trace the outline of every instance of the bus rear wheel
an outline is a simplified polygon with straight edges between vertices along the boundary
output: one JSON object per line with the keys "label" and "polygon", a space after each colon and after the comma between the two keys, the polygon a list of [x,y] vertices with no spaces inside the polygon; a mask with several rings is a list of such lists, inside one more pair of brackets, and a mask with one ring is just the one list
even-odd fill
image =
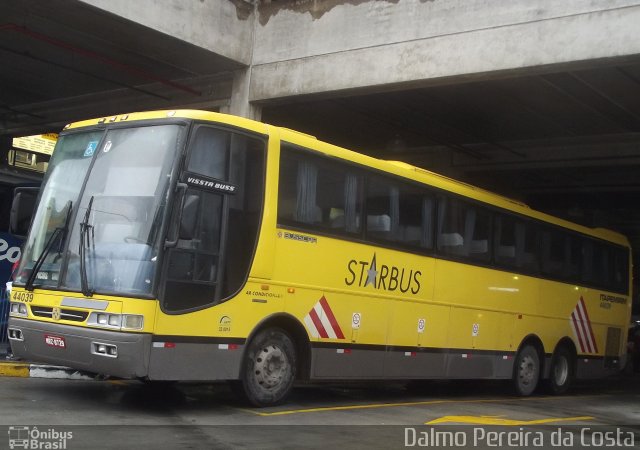
{"label": "bus rear wheel", "polygon": [[[296,375],[296,360],[295,347],[290,337],[284,330],[277,328],[269,328],[259,332],[251,341],[246,351],[242,368],[240,384],[242,388],[241,392],[247,401],[256,407],[275,405],[284,401],[290,392]],[[236,392],[240,386],[236,385]]]}
{"label": "bus rear wheel", "polygon": [[546,380],[546,388],[551,394],[558,395],[565,393],[567,391],[573,380],[573,356],[569,350],[565,347],[560,347],[554,354],[551,361],[550,376],[548,380]]}
{"label": "bus rear wheel", "polygon": [[517,354],[514,367],[513,380],[513,384],[516,394],[520,396],[529,396],[535,391],[540,377],[540,360],[539,355],[535,347],[531,345],[525,345]]}

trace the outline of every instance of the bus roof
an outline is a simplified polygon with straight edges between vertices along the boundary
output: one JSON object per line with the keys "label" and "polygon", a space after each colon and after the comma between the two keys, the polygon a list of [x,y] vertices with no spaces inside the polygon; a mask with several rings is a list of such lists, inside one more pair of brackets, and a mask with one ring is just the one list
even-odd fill
{"label": "bus roof", "polygon": [[478,201],[566,228],[588,235],[610,241],[628,247],[629,243],[625,236],[614,231],[602,228],[590,228],[534,210],[523,203],[486,190],[404,162],[382,160],[321,141],[310,135],[283,127],[272,126],[256,121],[233,115],[206,111],[186,110],[162,110],[130,113],[91,119],[72,123],[65,126],[65,130],[81,128],[111,123],[116,123],[173,118],[180,118],[215,122],[245,129],[265,135],[271,134],[275,131],[282,140],[324,153],[330,156],[351,161],[362,165],[410,179],[467,197]]}
{"label": "bus roof", "polygon": [[157,111],[150,111],[129,113],[90,119],[71,123],[65,126],[64,130],[80,128],[112,123],[117,123],[147,120],[158,120],[172,118],[179,118],[217,122],[241,128],[244,128],[262,134],[268,134],[268,130],[269,126],[263,123],[237,116],[207,111],[195,110],[159,110]]}

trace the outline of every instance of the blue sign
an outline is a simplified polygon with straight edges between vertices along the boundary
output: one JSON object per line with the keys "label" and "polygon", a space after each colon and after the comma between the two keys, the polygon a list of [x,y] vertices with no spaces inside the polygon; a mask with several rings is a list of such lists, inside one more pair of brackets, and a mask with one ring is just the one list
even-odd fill
{"label": "blue sign", "polygon": [[85,157],[90,157],[94,154],[98,144],[98,141],[90,141],[87,145],[83,155]]}

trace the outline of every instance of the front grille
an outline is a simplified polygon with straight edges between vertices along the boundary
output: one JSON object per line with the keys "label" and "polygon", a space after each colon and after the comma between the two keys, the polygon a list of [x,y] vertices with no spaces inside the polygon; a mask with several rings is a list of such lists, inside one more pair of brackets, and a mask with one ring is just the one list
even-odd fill
{"label": "front grille", "polygon": [[[82,322],[86,320],[88,316],[89,312],[67,309],[60,309],[60,320],[66,320],[71,321]],[[32,314],[35,316],[40,317],[53,318],[53,308],[49,307],[34,306],[30,306]]]}

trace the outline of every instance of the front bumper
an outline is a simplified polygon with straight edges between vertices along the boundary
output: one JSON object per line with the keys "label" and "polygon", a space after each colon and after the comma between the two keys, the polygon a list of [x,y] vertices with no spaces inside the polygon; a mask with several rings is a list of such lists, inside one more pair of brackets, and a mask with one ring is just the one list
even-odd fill
{"label": "front bumper", "polygon": [[[152,338],[150,334],[118,332],[43,322],[11,317],[8,328],[14,335],[10,340],[13,354],[25,360],[66,366],[79,370],[125,378],[133,378],[144,377],[148,375],[148,371]],[[117,347],[117,356],[97,354],[93,351],[96,343]],[[46,335],[64,338],[65,348],[53,347],[45,342]],[[20,335],[20,339],[15,338],[16,333]],[[19,330],[20,334],[14,331]]]}

